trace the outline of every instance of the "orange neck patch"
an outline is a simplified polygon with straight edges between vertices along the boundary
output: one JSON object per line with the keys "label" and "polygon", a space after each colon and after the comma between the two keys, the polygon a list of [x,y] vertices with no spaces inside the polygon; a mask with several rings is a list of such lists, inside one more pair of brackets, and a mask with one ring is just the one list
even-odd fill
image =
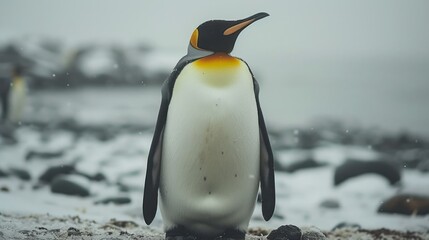
{"label": "orange neck patch", "polygon": [[215,53],[215,54],[199,59],[195,61],[196,66],[203,68],[229,68],[238,66],[240,64],[240,60],[225,53]]}

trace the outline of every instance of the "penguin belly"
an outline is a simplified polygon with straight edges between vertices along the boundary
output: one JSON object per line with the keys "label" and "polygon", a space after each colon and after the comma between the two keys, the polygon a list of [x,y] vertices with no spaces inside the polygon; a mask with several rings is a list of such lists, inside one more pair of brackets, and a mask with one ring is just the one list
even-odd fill
{"label": "penguin belly", "polygon": [[[169,106],[166,125],[164,131],[160,180],[160,209],[162,214],[165,231],[178,226],[182,226],[196,233],[207,236],[214,236],[222,233],[228,229],[236,229],[246,231],[253,211],[259,184],[259,152],[260,146],[258,117],[252,76],[246,64],[235,58],[227,60],[220,58],[209,64],[204,63],[203,58],[185,66],[179,75],[174,86],[172,98]],[[224,64],[232,61],[230,65]]]}

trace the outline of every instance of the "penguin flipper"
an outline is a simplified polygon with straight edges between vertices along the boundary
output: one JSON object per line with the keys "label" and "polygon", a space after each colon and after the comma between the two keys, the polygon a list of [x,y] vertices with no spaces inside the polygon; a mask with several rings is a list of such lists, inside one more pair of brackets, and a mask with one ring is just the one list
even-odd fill
{"label": "penguin flipper", "polygon": [[144,193],[143,200],[143,214],[145,222],[149,225],[153,220],[156,214],[157,208],[158,192],[160,175],[160,171],[162,155],[162,151],[163,135],[167,117],[168,107],[170,102],[172,91],[177,73],[176,75],[174,71],[170,76],[164,83],[162,87],[162,99],[161,104],[158,115],[156,126],[149,153],[147,163],[147,164]]}
{"label": "penguin flipper", "polygon": [[161,159],[163,136],[163,132],[165,124],[166,115],[168,108],[168,103],[165,103],[163,98],[159,112],[156,126],[154,135],[148,157],[147,164],[145,184],[143,200],[143,213],[145,222],[149,225],[153,220],[156,214],[157,208],[158,193],[160,174]]}
{"label": "penguin flipper", "polygon": [[262,211],[264,219],[267,221],[272,217],[274,211],[275,205],[275,191],[274,168],[274,163],[273,154],[270,143],[262,111],[260,106],[259,99],[259,86],[254,77],[253,79],[254,89],[255,93],[258,115],[260,138],[260,181],[262,201]]}

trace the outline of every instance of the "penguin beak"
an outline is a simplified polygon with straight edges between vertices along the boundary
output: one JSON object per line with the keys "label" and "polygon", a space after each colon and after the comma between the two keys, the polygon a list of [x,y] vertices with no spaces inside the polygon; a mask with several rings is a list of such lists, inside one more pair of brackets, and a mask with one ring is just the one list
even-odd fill
{"label": "penguin beak", "polygon": [[266,17],[270,15],[269,14],[264,12],[261,12],[241,20],[235,21],[235,24],[224,31],[223,34],[225,36],[231,35],[237,32],[239,32],[254,22],[258,20]]}

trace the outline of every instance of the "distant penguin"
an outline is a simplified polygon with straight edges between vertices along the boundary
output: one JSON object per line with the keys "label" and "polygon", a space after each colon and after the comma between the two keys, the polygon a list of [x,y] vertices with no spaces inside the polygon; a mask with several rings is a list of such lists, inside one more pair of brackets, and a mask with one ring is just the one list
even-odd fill
{"label": "distant penguin", "polygon": [[275,205],[275,194],[273,160],[273,155],[258,96],[259,87],[248,65],[242,60],[230,55],[236,40],[241,31],[254,22],[269,15],[266,13],[259,13],[244,19],[235,21],[217,20],[207,21],[196,28],[192,34],[188,48],[188,53],[179,61],[171,75],[164,83],[162,89],[162,100],[147,163],[143,205],[143,213],[146,224],[151,224],[157,211],[158,189],[160,194],[160,207],[167,239],[181,239],[188,236],[204,239],[219,237],[223,238],[244,239],[250,219],[254,209],[259,183],[261,187],[263,217],[266,221],[272,217]]}
{"label": "distant penguin", "polygon": [[0,93],[1,113],[1,121],[5,121],[8,119],[9,109],[9,103],[10,87],[11,83],[10,78],[0,78]]}
{"label": "distant penguin", "polygon": [[21,67],[17,66],[13,69],[11,85],[9,96],[9,113],[8,120],[11,122],[18,122],[22,120],[22,116],[24,111],[27,99],[27,92],[28,92],[26,80],[23,76]]}

